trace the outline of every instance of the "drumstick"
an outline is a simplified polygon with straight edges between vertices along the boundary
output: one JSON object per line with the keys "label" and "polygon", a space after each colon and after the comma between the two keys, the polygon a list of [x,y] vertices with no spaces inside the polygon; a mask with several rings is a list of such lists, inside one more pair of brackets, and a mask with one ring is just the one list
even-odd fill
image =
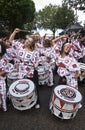
{"label": "drumstick", "polygon": [[27,30],[20,29],[20,31],[24,32],[33,33],[35,32]]}
{"label": "drumstick", "polygon": [[53,36],[53,34],[48,34],[47,32],[46,36]]}
{"label": "drumstick", "polygon": [[25,30],[20,29],[20,31],[25,32],[29,32],[31,31]]}

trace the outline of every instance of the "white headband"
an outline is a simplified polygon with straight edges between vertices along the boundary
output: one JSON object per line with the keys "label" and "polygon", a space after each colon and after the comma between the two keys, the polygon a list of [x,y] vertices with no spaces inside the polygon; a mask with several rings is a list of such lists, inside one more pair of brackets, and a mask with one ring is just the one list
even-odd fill
{"label": "white headband", "polygon": [[67,42],[67,44],[66,42],[64,46],[69,45],[71,44]]}

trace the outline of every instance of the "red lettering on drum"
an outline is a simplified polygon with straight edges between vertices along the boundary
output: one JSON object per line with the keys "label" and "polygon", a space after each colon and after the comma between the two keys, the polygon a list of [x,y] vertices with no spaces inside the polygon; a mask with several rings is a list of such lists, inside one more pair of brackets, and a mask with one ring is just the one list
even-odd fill
{"label": "red lettering on drum", "polygon": [[22,99],[18,99],[15,101],[21,102],[25,100]]}

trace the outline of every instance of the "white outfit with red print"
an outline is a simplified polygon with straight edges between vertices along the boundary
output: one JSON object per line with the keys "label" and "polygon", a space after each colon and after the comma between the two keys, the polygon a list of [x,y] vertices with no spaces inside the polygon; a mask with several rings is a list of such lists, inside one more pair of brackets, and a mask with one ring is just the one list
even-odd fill
{"label": "white outfit with red print", "polygon": [[[49,71],[49,77],[48,82],[48,86],[53,86],[53,73],[50,62],[52,60],[56,61],[55,60],[54,55],[52,47],[47,47],[49,48],[44,48],[40,49],[40,56],[39,61],[40,59],[40,64],[44,65],[46,68],[47,66],[47,68]],[[48,57],[50,58],[47,58]]]}
{"label": "white outfit with red print", "polygon": [[73,41],[72,42],[74,46],[73,50],[74,48],[73,56],[77,59],[75,60],[79,60],[81,57],[82,59],[85,54],[85,48],[83,44],[80,44],[80,41],[77,39]]}
{"label": "white outfit with red print", "polygon": [[56,49],[57,47],[59,51],[60,51],[64,42],[65,41],[60,40],[58,41],[57,41],[55,45],[54,45]]}
{"label": "white outfit with red print", "polygon": [[21,43],[20,45],[20,42],[16,41],[18,42],[14,41],[13,42],[13,48],[12,46],[13,52],[11,52],[11,55],[15,54],[16,60],[18,62],[19,70],[18,68],[19,72],[19,77],[17,78],[21,79],[25,77],[32,78],[34,73],[34,61],[32,60],[33,56],[33,52],[31,51],[26,51],[24,48],[24,44]]}
{"label": "white outfit with red print", "polygon": [[56,43],[53,47],[53,53],[55,57],[55,60],[58,56],[59,54],[60,56],[60,51]]}
{"label": "white outfit with red print", "polygon": [[17,54],[19,50],[22,46],[23,44],[21,42],[13,40],[12,45],[11,47],[6,49],[6,52],[7,58],[9,61],[12,60],[15,62],[13,63],[18,63],[19,61],[18,57],[17,59]]}
{"label": "white outfit with red print", "polygon": [[25,76],[31,78],[33,77],[34,71],[34,67],[32,59],[32,56],[33,52],[29,51],[31,52],[25,52],[27,51],[23,48],[19,50],[18,55],[20,61],[19,66],[19,73],[20,75],[19,76],[20,78]]}
{"label": "white outfit with red print", "polygon": [[68,55],[69,56],[67,56],[64,58],[63,59],[60,55],[56,60],[56,63],[58,67],[58,71],[57,69],[58,74],[62,77],[65,76],[67,81],[67,85],[68,85],[77,89],[78,89],[78,83],[76,78],[75,77],[75,73],[76,71],[80,71],[80,68],[78,63],[75,59],[75,58]]}
{"label": "white outfit with red print", "polygon": [[32,59],[33,52],[29,51],[31,52],[25,52],[27,51],[23,48],[19,50],[18,55],[20,61],[19,66],[19,74],[22,75],[21,77],[27,76],[26,77],[32,78],[34,73],[34,65]]}
{"label": "white outfit with red print", "polygon": [[[3,111],[6,111],[7,110],[6,101],[6,81],[5,83],[6,76],[0,76],[0,93],[2,104]],[[7,60],[7,58],[6,60],[4,56],[0,61],[0,71],[4,70],[5,72],[9,72],[10,70],[9,64]]]}

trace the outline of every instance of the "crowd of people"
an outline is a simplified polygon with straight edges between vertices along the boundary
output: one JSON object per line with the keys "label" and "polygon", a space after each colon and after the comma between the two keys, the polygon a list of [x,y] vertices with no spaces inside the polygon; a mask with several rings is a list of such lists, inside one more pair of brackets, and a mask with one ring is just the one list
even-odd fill
{"label": "crowd of people", "polygon": [[[79,35],[79,31],[73,35],[64,34],[55,38],[51,38],[51,39],[45,35],[41,38],[40,35],[36,36],[35,35],[29,36],[25,39],[24,40],[20,38],[21,39],[16,39],[15,36],[22,30],[16,27],[8,39],[5,40],[1,39],[0,44],[0,93],[1,103],[3,111],[7,111],[7,103],[6,101],[7,97],[7,93],[9,96],[9,94],[6,89],[7,88],[7,84],[6,81],[7,75],[10,71],[9,63],[12,63],[17,70],[18,72],[18,79],[29,79],[33,81],[36,87],[37,93],[37,101],[35,107],[36,108],[40,108],[39,89],[39,78],[38,69],[36,69],[40,66],[43,66],[47,68],[48,70],[48,79],[47,86],[52,87],[54,86],[54,74],[56,74],[63,80],[59,80],[58,83],[59,84],[65,84],[69,85],[74,88],[78,90],[78,78],[80,77],[81,73],[81,69],[79,65],[79,62],[83,62],[83,60],[85,56],[85,45],[84,47],[85,40],[85,36],[80,37]],[[51,66],[54,65],[54,68]]]}

